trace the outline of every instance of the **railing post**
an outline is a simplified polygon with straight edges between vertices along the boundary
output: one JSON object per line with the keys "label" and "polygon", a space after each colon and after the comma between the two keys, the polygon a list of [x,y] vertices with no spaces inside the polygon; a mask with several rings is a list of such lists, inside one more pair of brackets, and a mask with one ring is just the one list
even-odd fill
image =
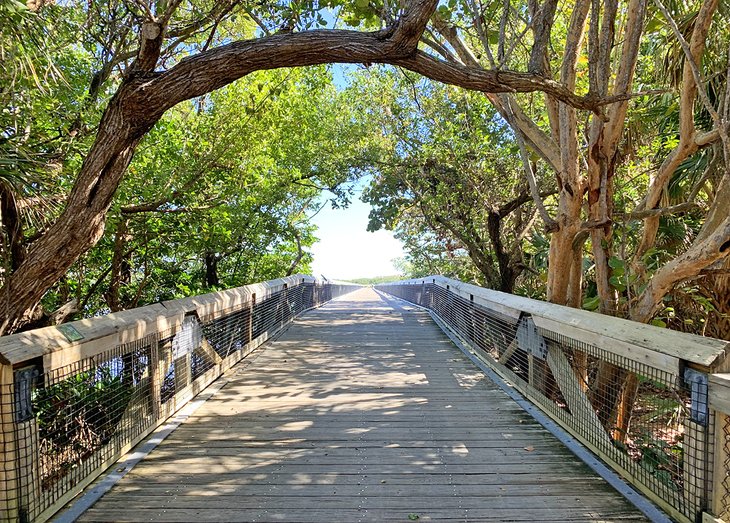
{"label": "railing post", "polygon": [[467,314],[467,337],[470,342],[476,346],[478,346],[475,335],[476,331],[476,324],[475,320],[476,312],[474,301],[474,296],[475,295],[471,294]]}
{"label": "railing post", "polygon": [[[178,395],[181,391],[186,390],[192,382],[191,358],[192,352],[197,348],[189,345],[196,338],[191,333],[188,338],[182,336],[187,323],[187,329],[194,329],[188,318],[193,318],[187,315],[182,324],[177,327],[177,332],[173,341],[173,348],[175,387],[175,403],[177,407],[179,399]],[[175,354],[175,342],[177,341],[178,354]]]}
{"label": "railing post", "polygon": [[14,391],[14,376],[12,366],[0,364],[0,457],[3,461],[0,465],[0,522],[5,523],[14,522],[19,519],[19,510],[17,466],[17,458],[15,434]]}
{"label": "railing post", "polygon": [[707,434],[707,427],[691,419],[687,419],[684,423],[684,446],[683,467],[684,497],[687,505],[701,510],[704,504],[706,488],[705,483],[707,472],[706,454]]}
{"label": "railing post", "polygon": [[712,508],[713,514],[724,520],[730,520],[730,414],[722,412],[716,411],[715,422],[714,455],[713,471]]}
{"label": "railing post", "polygon": [[161,349],[159,335],[155,335],[150,344],[150,363],[149,367],[151,407],[153,419],[156,421],[162,416],[162,403],[161,394],[162,382],[164,378],[164,373],[168,369],[163,369],[164,356]]}
{"label": "railing post", "polygon": [[256,304],[256,295],[254,292],[251,296],[250,309],[248,317],[248,342],[252,341],[254,338],[254,312]]}
{"label": "railing post", "polygon": [[707,494],[706,481],[708,472],[707,453],[709,414],[708,391],[708,374],[687,368],[683,374],[691,395],[690,416],[684,421],[683,460],[683,471],[684,497],[688,506],[701,510],[705,503]]}
{"label": "railing post", "polygon": [[0,457],[3,461],[0,467],[0,522],[29,521],[39,510],[38,504],[40,497],[40,475],[38,457],[38,426],[31,407],[31,394],[35,379],[38,375],[37,367],[33,366],[14,371],[11,365],[0,365],[0,429]]}
{"label": "railing post", "polygon": [[550,371],[547,364],[548,346],[546,341],[539,332],[533,320],[530,316],[524,315],[519,322],[516,337],[519,348],[527,353],[528,371],[528,383],[534,388],[541,393],[546,393],[547,389],[548,378]]}
{"label": "railing post", "polygon": [[279,328],[281,328],[287,323],[288,319],[288,285],[284,283],[281,293],[281,297],[279,306],[280,310],[280,315]]}
{"label": "railing post", "polygon": [[709,403],[714,415],[713,462],[707,465],[712,466],[712,488],[710,509],[713,516],[723,521],[730,521],[730,373],[709,375]]}

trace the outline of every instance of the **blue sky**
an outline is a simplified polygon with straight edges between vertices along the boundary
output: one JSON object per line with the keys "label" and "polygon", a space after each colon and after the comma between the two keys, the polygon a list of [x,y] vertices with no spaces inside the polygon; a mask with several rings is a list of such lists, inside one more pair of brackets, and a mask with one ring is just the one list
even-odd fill
{"label": "blue sky", "polygon": [[401,242],[395,239],[390,231],[381,230],[374,233],[367,232],[368,215],[370,208],[369,204],[363,203],[357,194],[347,209],[332,209],[328,203],[311,221],[319,228],[315,235],[321,239],[311,249],[313,254],[312,273],[316,276],[323,275],[329,279],[348,279],[399,274],[391,261],[404,255]]}

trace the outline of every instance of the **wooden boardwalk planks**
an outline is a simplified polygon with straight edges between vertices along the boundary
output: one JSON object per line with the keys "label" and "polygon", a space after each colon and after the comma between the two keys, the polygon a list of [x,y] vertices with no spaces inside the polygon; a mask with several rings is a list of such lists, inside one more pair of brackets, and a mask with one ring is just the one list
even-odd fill
{"label": "wooden boardwalk planks", "polygon": [[303,315],[281,337],[235,368],[230,382],[82,517],[81,521],[283,521],[294,522],[448,520],[461,521],[606,521],[643,520],[642,515],[492,384],[445,336],[425,313],[396,300],[384,300],[368,288]]}

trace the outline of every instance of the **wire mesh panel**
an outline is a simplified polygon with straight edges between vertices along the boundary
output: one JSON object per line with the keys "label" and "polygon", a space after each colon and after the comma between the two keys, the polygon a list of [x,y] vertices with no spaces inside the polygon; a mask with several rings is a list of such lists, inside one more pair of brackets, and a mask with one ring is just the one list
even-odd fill
{"label": "wire mesh panel", "polygon": [[33,520],[76,485],[103,466],[123,448],[153,424],[155,417],[150,394],[150,362],[156,338],[150,337],[120,346],[91,358],[42,374],[36,370],[22,369],[15,372],[15,449],[18,454],[18,489],[20,493],[18,519]]}
{"label": "wire mesh panel", "polygon": [[193,309],[172,327],[102,351],[95,349],[95,355],[44,372],[42,356],[15,366],[0,364],[0,522],[44,520],[159,424],[220,375],[226,361],[231,365],[306,310],[353,290],[356,286],[303,281],[292,285],[284,284],[261,299],[251,298],[225,310],[215,310],[201,319]]}
{"label": "wire mesh panel", "polygon": [[692,521],[707,507],[712,457],[712,418],[709,413],[707,374],[688,368],[681,374],[669,372],[604,349],[590,342],[537,326],[533,318],[526,312],[513,317],[474,302],[474,296],[465,297],[452,291],[448,285],[425,283],[379,285],[379,290],[431,309],[445,324],[485,357],[489,363],[511,381],[531,399],[631,482],[653,493],[653,497],[675,516]]}
{"label": "wire mesh panel", "polygon": [[218,317],[211,316],[202,321],[202,328],[205,338],[213,349],[220,357],[225,358],[248,343],[253,339],[252,324],[252,311],[251,304],[247,303],[245,307],[226,310],[224,314]]}

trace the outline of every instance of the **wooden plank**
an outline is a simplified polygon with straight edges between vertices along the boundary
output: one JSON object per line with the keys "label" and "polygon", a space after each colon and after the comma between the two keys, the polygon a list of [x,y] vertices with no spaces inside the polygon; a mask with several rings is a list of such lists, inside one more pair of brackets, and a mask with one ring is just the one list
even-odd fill
{"label": "wooden plank", "polygon": [[602,444],[610,448],[612,445],[612,441],[602,425],[585,392],[578,380],[570,363],[559,346],[551,343],[549,347],[547,359],[548,364],[568,405],[572,416],[577,419],[576,425],[586,426],[595,439],[597,444]]}
{"label": "wooden plank", "polygon": [[140,339],[155,333],[164,331],[180,324],[186,313],[197,312],[201,317],[221,315],[232,308],[241,307],[250,302],[251,295],[255,293],[260,300],[287,286],[293,287],[303,282],[315,282],[314,277],[297,274],[293,276],[190,298],[175,300],[68,323],[84,338],[80,341],[70,342],[57,327],[49,327],[2,337],[0,341],[0,362],[15,365],[40,357],[44,357],[44,370],[47,372],[99,354],[121,344]]}
{"label": "wooden plank", "polygon": [[75,329],[84,338],[75,342],[69,341],[57,327],[49,327],[12,335],[0,339],[0,351],[16,365],[38,357],[43,357],[46,372],[72,364],[86,358],[90,358],[114,348],[118,345],[143,338],[156,332],[168,329],[181,320],[177,315],[171,314],[160,303],[136,309],[114,313],[106,316],[81,320],[67,324]]}
{"label": "wooden plank", "polygon": [[647,521],[643,517],[625,509],[612,509],[599,514],[583,507],[566,507],[558,511],[548,508],[524,508],[520,511],[499,508],[483,509],[436,509],[425,512],[379,510],[375,509],[338,509],[335,514],[331,509],[311,507],[294,510],[276,507],[261,509],[242,509],[222,511],[209,511],[198,509],[151,508],[147,506],[137,506],[106,511],[92,509],[79,521],[116,522],[130,522],[153,521],[164,523],[169,522],[215,522],[226,521],[231,523],[256,521],[261,522],[285,521],[289,523],[321,523],[325,521],[333,521],[333,517],[338,521],[396,521],[403,523],[418,516],[418,521],[486,521],[501,522],[505,521],[544,522],[579,522],[584,523],[588,521]]}
{"label": "wooden plank", "polygon": [[707,434],[706,427],[688,418],[684,421],[684,438],[685,442],[683,456],[683,497],[689,507],[702,508],[706,497],[706,482],[709,464],[706,458],[706,440]]}
{"label": "wooden plank", "polygon": [[730,443],[730,414],[720,411],[715,411],[715,428],[713,454],[713,478],[711,498],[711,508],[713,516],[722,519],[730,519],[730,485]]}
{"label": "wooden plank", "polygon": [[203,338],[200,346],[196,351],[200,353],[210,362],[215,365],[220,364],[222,360],[221,356],[216,352],[210,343],[207,339]]}
{"label": "wooden plank", "polygon": [[16,424],[16,444],[18,475],[19,495],[20,493],[19,506],[25,514],[37,514],[41,508],[39,501],[41,496],[40,467],[37,445],[39,440],[37,420],[31,419]]}
{"label": "wooden plank", "polygon": [[709,375],[708,392],[709,403],[711,408],[730,415],[730,373],[724,373],[722,374],[715,374]]}
{"label": "wooden plank", "polygon": [[500,364],[506,364],[518,348],[517,340],[516,338],[511,341],[509,345],[506,349],[500,356],[498,360]]}
{"label": "wooden plank", "polygon": [[[526,518],[531,521],[642,518],[634,509],[477,371],[445,338],[423,311],[406,308],[395,310],[369,290],[363,291],[300,318],[281,336],[241,367],[232,369],[227,384],[88,512],[83,519],[100,521],[130,518],[217,520],[256,519],[328,521],[358,514],[358,520],[405,520],[410,512],[421,511],[423,518],[487,516],[501,520]],[[383,338],[377,349],[363,345],[362,331]],[[405,356],[412,364],[400,365]]]}
{"label": "wooden plank", "polygon": [[348,474],[325,472],[309,476],[309,483],[303,483],[301,475],[289,471],[264,473],[251,470],[231,475],[194,474],[181,472],[174,474],[159,475],[154,482],[150,482],[146,474],[139,474],[135,468],[127,477],[124,484],[117,487],[120,492],[127,488],[142,492],[150,488],[169,486],[176,488],[199,488],[225,486],[247,489],[264,488],[272,486],[292,486],[300,488],[322,485],[327,486],[337,485],[344,488],[353,487],[364,487],[383,484],[419,486],[423,485],[458,486],[470,487],[511,486],[521,489],[537,486],[563,485],[566,489],[578,484],[588,487],[595,486],[600,489],[609,489],[601,478],[571,474],[535,473],[507,473],[463,474],[449,477],[445,474],[415,474],[399,473],[377,474],[355,471]]}
{"label": "wooden plank", "polygon": [[725,521],[710,514],[706,512],[703,512],[702,517],[702,523],[726,523]]}
{"label": "wooden plank", "polygon": [[[679,377],[682,359],[678,356],[670,355],[660,352],[653,348],[646,348],[633,342],[610,336],[606,333],[589,331],[561,321],[556,321],[551,318],[545,318],[534,316],[534,321],[537,326],[596,347],[607,352],[621,356],[631,361],[646,365],[650,368],[658,369],[669,373],[675,377]],[[594,323],[598,323],[598,319],[594,318]]]}
{"label": "wooden plank", "polygon": [[[304,484],[300,482],[291,484],[232,484],[224,479],[218,482],[212,481],[204,485],[194,484],[125,482],[124,486],[117,488],[115,496],[118,499],[131,499],[143,496],[155,504],[161,502],[154,497],[174,495],[179,496],[197,496],[214,493],[218,496],[243,496],[254,497],[265,496],[282,497],[295,495],[304,498],[313,498],[326,496],[341,497],[358,497],[367,486],[370,495],[376,494],[380,497],[401,497],[406,495],[418,497],[435,496],[445,496],[454,497],[454,486],[448,482],[438,483],[397,483],[384,474],[377,483],[359,484]],[[546,476],[544,482],[518,485],[504,484],[494,481],[487,484],[460,485],[459,495],[466,499],[476,496],[502,496],[507,497],[548,496],[555,492],[565,492],[566,488],[578,496],[585,494],[596,495],[600,493],[600,484],[575,478],[568,482],[553,482]]]}
{"label": "wooden plank", "polygon": [[[455,496],[453,492],[446,496],[426,495],[422,497],[412,497],[407,490],[403,496],[393,496],[391,487],[382,487],[365,495],[349,496],[326,495],[317,497],[293,495],[289,496],[262,496],[224,495],[214,492],[209,492],[201,495],[177,496],[172,502],[166,497],[152,496],[151,498],[142,493],[135,496],[119,495],[113,500],[108,500],[104,503],[109,510],[117,510],[127,508],[131,511],[150,505],[150,501],[166,505],[173,505],[175,509],[195,509],[203,511],[228,510],[234,511],[270,507],[287,508],[290,513],[315,506],[321,509],[338,510],[352,508],[401,510],[407,512],[430,512],[436,510],[452,510],[467,507],[477,507],[485,509],[490,505],[495,509],[518,511],[526,509],[525,498],[497,493],[493,496]],[[537,495],[530,498],[530,506],[537,514],[541,511],[561,511],[563,506],[571,504],[584,510],[594,505],[604,505],[608,509],[622,508],[628,512],[625,506],[617,500],[612,503],[605,500],[602,492],[594,492],[590,493],[584,492],[579,495],[572,493]]]}

